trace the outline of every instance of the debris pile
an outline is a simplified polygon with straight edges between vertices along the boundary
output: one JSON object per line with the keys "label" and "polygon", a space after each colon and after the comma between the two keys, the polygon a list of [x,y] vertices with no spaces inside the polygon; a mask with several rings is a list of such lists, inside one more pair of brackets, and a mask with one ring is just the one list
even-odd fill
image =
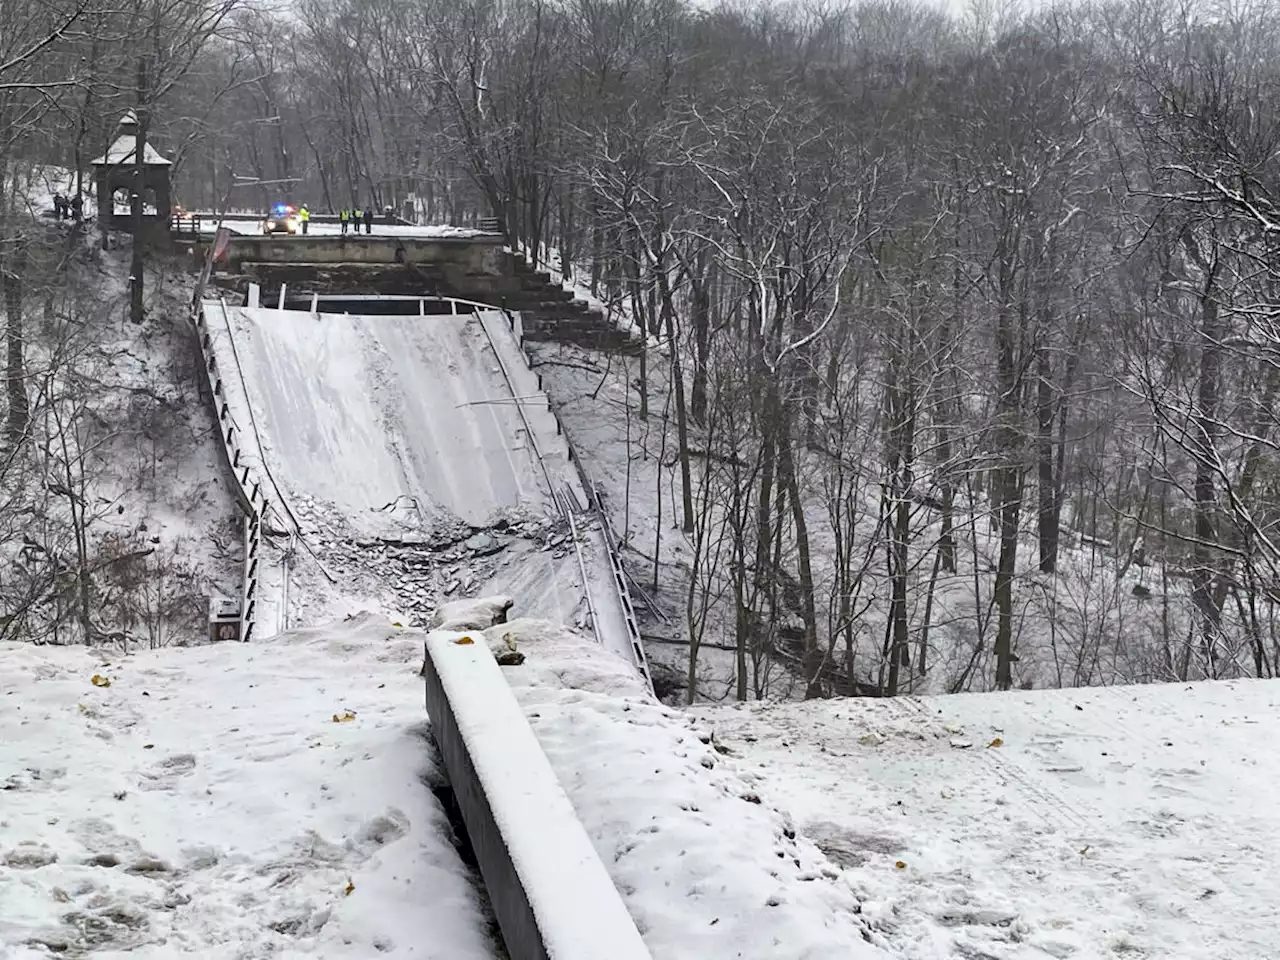
{"label": "debris pile", "polygon": [[563,558],[573,547],[572,534],[564,518],[509,514],[497,517],[484,527],[474,527],[455,518],[438,518],[420,528],[401,524],[370,525],[373,531],[354,531],[338,511],[311,497],[300,497],[290,504],[291,515],[301,532],[300,561],[305,562],[309,553],[333,578],[367,590],[370,595],[381,596],[420,623],[428,623],[442,604],[472,598],[500,569],[510,564],[514,546],[523,545],[551,553],[554,559]]}

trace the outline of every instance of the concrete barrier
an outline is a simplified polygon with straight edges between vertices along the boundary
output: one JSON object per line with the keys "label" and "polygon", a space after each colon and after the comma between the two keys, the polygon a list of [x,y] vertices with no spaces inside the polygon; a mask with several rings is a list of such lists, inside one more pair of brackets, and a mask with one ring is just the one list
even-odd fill
{"label": "concrete barrier", "polygon": [[427,708],[447,773],[511,960],[650,960],[650,954],[533,733],[500,668],[482,636],[433,631],[426,640],[424,670]]}

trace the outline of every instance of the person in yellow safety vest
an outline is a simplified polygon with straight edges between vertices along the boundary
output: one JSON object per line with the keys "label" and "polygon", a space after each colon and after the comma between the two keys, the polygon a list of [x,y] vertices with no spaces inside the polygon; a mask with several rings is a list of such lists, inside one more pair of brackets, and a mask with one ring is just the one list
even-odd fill
{"label": "person in yellow safety vest", "polygon": [[339,217],[341,228],[341,234],[346,235],[348,231],[350,213],[349,215],[349,209],[344,206],[339,210]]}
{"label": "person in yellow safety vest", "polygon": [[310,215],[309,210],[306,204],[300,206],[299,217],[301,225],[301,231],[303,235],[307,235]]}

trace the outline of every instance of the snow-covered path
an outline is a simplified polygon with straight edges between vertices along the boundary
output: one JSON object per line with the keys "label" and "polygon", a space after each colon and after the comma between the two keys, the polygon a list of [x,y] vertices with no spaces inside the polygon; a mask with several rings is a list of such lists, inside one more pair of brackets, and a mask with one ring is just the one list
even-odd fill
{"label": "snow-covered path", "polygon": [[1280,766],[1270,758],[1280,735],[1280,684],[1269,681],[1232,682],[882,700],[856,700],[699,711],[736,755],[765,800],[792,812],[801,830],[842,864],[863,900],[863,914],[903,954],[917,960],[963,957],[1021,960],[1036,958],[1139,957],[1148,960],[1263,960],[1280,957],[1280,904],[1273,877],[1280,860]]}
{"label": "snow-covered path", "polygon": [[451,842],[450,827],[428,784],[439,779],[429,742],[420,681],[421,637],[369,619],[283,636],[261,646],[232,644],[111,656],[84,649],[0,644],[0,954],[8,960],[49,956],[42,944],[67,955],[228,958],[319,956],[331,960],[369,960],[374,956],[488,960],[492,955],[477,895]]}

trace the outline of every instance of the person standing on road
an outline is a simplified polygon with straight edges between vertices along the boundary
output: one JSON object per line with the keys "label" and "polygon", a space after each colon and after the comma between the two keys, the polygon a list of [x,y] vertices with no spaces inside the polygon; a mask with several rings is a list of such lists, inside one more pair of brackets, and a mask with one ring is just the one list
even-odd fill
{"label": "person standing on road", "polygon": [[351,216],[352,224],[352,230],[354,234],[359,235],[360,229],[360,224],[362,217],[362,212],[360,208],[357,207],[352,210]]}
{"label": "person standing on road", "polygon": [[344,206],[339,210],[340,228],[341,234],[345,236],[348,232],[350,213],[348,209]]}
{"label": "person standing on road", "polygon": [[366,235],[370,235],[374,216],[371,206],[363,211],[363,219],[365,227],[365,231]]}
{"label": "person standing on road", "polygon": [[301,232],[304,236],[308,234],[309,219],[310,215],[308,207],[305,203],[300,207],[299,216],[301,227]]}

